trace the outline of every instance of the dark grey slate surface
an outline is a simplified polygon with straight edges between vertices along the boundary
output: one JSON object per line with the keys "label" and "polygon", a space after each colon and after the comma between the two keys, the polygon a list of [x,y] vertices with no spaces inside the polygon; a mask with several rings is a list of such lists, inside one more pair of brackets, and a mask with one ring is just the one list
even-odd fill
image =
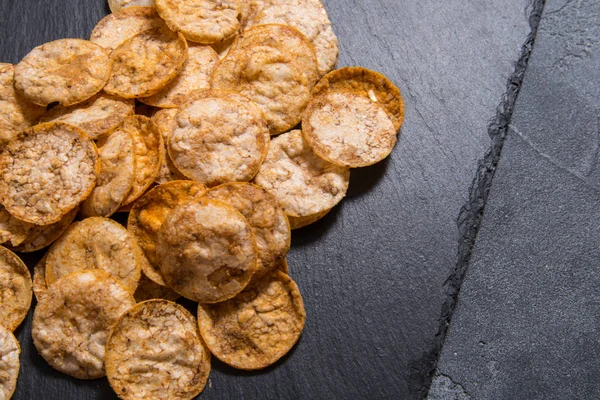
{"label": "dark grey slate surface", "polygon": [[[340,65],[360,65],[383,72],[401,88],[406,102],[406,118],[400,141],[389,160],[374,167],[353,171],[348,199],[321,222],[295,233],[289,260],[291,273],[303,292],[309,317],[300,343],[285,360],[269,370],[252,374],[236,372],[216,362],[203,398],[416,398],[435,345],[441,307],[446,295],[443,284],[455,264],[459,234],[455,220],[467,198],[478,160],[490,144],[486,125],[493,118],[528,32],[531,0],[462,1],[331,0],[326,3],[341,44]],[[106,10],[103,0],[49,0],[0,0],[0,35],[3,39],[0,61],[16,62],[36,45],[61,37],[86,37]],[[104,381],[85,382],[72,380],[50,370],[31,345],[29,321],[17,331],[23,346],[23,367],[16,398],[75,399],[111,398],[112,394]]]}
{"label": "dark grey slate surface", "polygon": [[514,112],[509,134],[494,181],[478,238],[438,366],[438,375],[431,387],[429,399],[600,399],[600,293],[598,289],[600,285],[600,177],[598,173],[600,97],[600,1],[563,1],[547,0],[534,48]]}

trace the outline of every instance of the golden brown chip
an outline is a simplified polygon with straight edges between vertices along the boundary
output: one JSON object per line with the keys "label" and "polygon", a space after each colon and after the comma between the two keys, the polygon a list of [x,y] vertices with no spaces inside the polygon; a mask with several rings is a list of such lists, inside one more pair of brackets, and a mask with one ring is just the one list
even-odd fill
{"label": "golden brown chip", "polygon": [[156,251],[158,231],[171,211],[180,205],[195,198],[203,196],[207,189],[201,183],[190,181],[172,181],[160,185],[150,190],[136,201],[130,212],[127,225],[128,229],[134,236],[142,249],[149,263],[143,270],[144,274],[151,280],[161,285],[166,285],[159,268],[159,263]]}
{"label": "golden brown chip", "polygon": [[48,225],[56,222],[85,199],[92,192],[99,170],[99,165],[96,146],[80,129],[64,123],[44,123],[29,129],[10,142],[0,157],[0,201],[12,215],[22,220],[39,225]]}
{"label": "golden brown chip", "polygon": [[210,77],[220,59],[215,50],[209,46],[203,45],[196,45],[190,44],[188,48],[188,58],[184,64],[181,73],[159,92],[150,97],[139,99],[145,103],[156,107],[169,108],[174,108],[178,107],[184,103],[192,92],[197,90],[210,88]]}
{"label": "golden brown chip", "polygon": [[177,300],[180,296],[180,295],[171,289],[165,286],[158,284],[146,277],[143,272],[138,287],[134,295],[135,300],[139,303],[140,302],[153,299],[163,299],[173,301]]}
{"label": "golden brown chip", "polygon": [[34,125],[43,114],[45,112],[45,108],[33,104],[28,101],[17,92],[14,87],[14,65],[10,64],[0,63],[0,148],[5,146],[11,140],[18,135],[21,131]]}
{"label": "golden brown chip", "polygon": [[154,114],[151,119],[158,130],[163,140],[164,146],[164,158],[159,170],[155,183],[160,184],[176,180],[186,180],[187,178],[176,168],[171,159],[166,148],[168,141],[168,137],[175,127],[175,116],[179,110],[171,108],[172,109],[163,109]]}
{"label": "golden brown chip", "polygon": [[165,25],[153,7],[128,7],[118,11],[114,11],[99,21],[93,30],[90,36],[91,41],[110,51],[112,51],[124,42],[136,35],[148,30],[158,28]]}
{"label": "golden brown chip", "polygon": [[196,320],[186,309],[175,303],[165,300],[150,300],[136,305],[124,314],[114,328],[107,342],[105,359],[107,375],[110,384],[120,399],[127,400],[165,399],[176,400],[191,400],[201,392],[206,384],[210,371],[210,353],[204,346],[197,329]]}
{"label": "golden brown chip", "polygon": [[33,225],[32,229],[30,229],[24,241],[17,246],[10,246],[6,244],[11,250],[25,253],[34,252],[50,245],[64,233],[74,219],[80,209],[76,207],[63,216],[58,222],[48,225],[43,226]]}
{"label": "golden brown chip", "polygon": [[85,101],[69,107],[58,106],[51,109],[41,120],[41,122],[63,122],[80,128],[87,134],[90,139],[97,140],[109,134],[117,128],[127,116],[134,114],[134,100],[128,99],[124,99],[102,92]]}
{"label": "golden brown chip", "polygon": [[118,129],[99,144],[98,150],[101,167],[96,186],[90,195],[81,205],[80,213],[82,217],[100,216],[107,217],[116,212],[123,203],[132,189],[136,174],[136,168],[134,152],[134,143],[132,134],[125,130]]}
{"label": "golden brown chip", "polygon": [[45,264],[46,266],[47,252],[36,264],[34,268],[33,275],[33,292],[38,302],[45,293],[48,288],[46,281],[45,273],[46,269]]}
{"label": "golden brown chip", "polygon": [[124,8],[131,7],[149,7],[154,6],[154,0],[108,0],[108,4],[110,9],[112,13],[116,13],[120,10]]}
{"label": "golden brown chip", "polygon": [[273,364],[288,352],[298,340],[303,329],[306,316],[302,298],[298,288],[294,281],[281,271],[277,271],[261,280],[255,282],[234,298],[218,304],[200,304],[198,310],[198,321],[201,335],[213,355],[232,367],[245,370],[254,370],[261,369]]}
{"label": "golden brown chip", "polygon": [[234,43],[212,75],[211,82],[213,88],[234,90],[250,98],[264,113],[267,120],[270,132],[273,135],[287,131],[299,123],[303,112],[310,99],[310,91],[318,78],[317,61],[313,45],[295,28],[282,25],[271,24],[256,26],[242,33]]}
{"label": "golden brown chip", "polygon": [[16,388],[16,384],[20,369],[20,361],[19,357],[21,351],[19,343],[11,331],[1,326],[0,327],[0,399],[4,399],[9,400],[12,396]]}
{"label": "golden brown chip", "polygon": [[201,198],[184,204],[173,210],[162,225],[158,234],[157,254],[161,271],[167,285],[188,299],[202,303],[213,303],[226,300],[238,294],[249,282],[257,267],[257,245],[251,228],[244,216],[230,206],[218,201]]}
{"label": "golden brown chip", "polygon": [[290,224],[292,230],[301,228],[309,225],[319,220],[329,213],[332,209],[329,209],[322,212],[306,216],[298,217],[288,216]]}
{"label": "golden brown chip", "polygon": [[57,102],[63,106],[67,106],[84,101],[100,91],[107,82],[111,74],[112,62],[106,50],[94,43],[80,39],[61,39],[41,45],[35,48],[16,65],[14,73],[15,87],[25,98],[37,105],[46,106],[51,103]]}
{"label": "golden brown chip", "polygon": [[5,208],[0,205],[0,244],[5,244],[12,247],[17,246],[24,242],[28,234],[35,226],[35,225],[18,219],[11,215]]}
{"label": "golden brown chip", "polygon": [[105,375],[104,362],[105,344],[111,329],[123,313],[136,304],[133,297],[120,282],[102,270],[88,270],[74,273],[66,276],[48,288],[45,294],[40,298],[33,315],[32,330],[33,341],[39,353],[51,366],[59,371],[79,379],[95,379]]}
{"label": "golden brown chip", "polygon": [[19,326],[27,314],[31,303],[32,295],[32,280],[31,275],[27,267],[19,257],[11,251],[1,246],[0,247],[0,324],[13,332]]}
{"label": "golden brown chip", "polygon": [[176,123],[167,145],[169,155],[175,166],[180,172],[189,178],[210,186],[233,181],[249,181],[257,172],[268,152],[269,134],[262,112],[248,99],[231,91],[203,90],[195,93],[179,110],[175,117]]}
{"label": "golden brown chip", "polygon": [[133,236],[123,226],[112,220],[100,217],[91,217],[75,223],[54,243],[48,252],[46,263],[46,280],[48,287],[61,278],[76,271],[96,269],[102,270],[119,280],[130,293],[134,293],[139,282],[144,256]]}
{"label": "golden brown chip", "polygon": [[239,21],[240,11],[239,0],[155,0],[155,5],[158,12],[172,30],[181,32],[187,40],[198,43],[208,44],[221,42],[237,34],[240,29],[240,25]]}
{"label": "golden brown chip", "polygon": [[286,211],[289,216],[296,217],[306,217],[327,211],[337,204],[345,195],[349,184],[350,172],[349,168],[337,166],[318,157],[303,139],[300,130],[294,130],[272,139],[269,154],[255,178],[255,182],[273,194]]}
{"label": "golden brown chip", "polygon": [[288,260],[284,258],[279,265],[277,269],[283,273],[289,275],[289,266],[287,261]]}
{"label": "golden brown chip", "polygon": [[273,196],[260,186],[247,183],[228,183],[216,187],[208,191],[205,196],[206,198],[221,201],[231,206],[241,213],[248,221],[254,234],[257,244],[259,261],[256,275],[263,275],[277,268],[285,258],[290,247],[291,239],[290,227],[286,213]]}
{"label": "golden brown chip", "polygon": [[187,42],[181,34],[173,32],[164,26],[156,29],[149,30],[132,37],[124,42],[111,52],[110,57],[113,62],[113,72],[104,90],[108,93],[118,95],[125,98],[131,98],[148,97],[158,92],[179,74],[187,57]]}

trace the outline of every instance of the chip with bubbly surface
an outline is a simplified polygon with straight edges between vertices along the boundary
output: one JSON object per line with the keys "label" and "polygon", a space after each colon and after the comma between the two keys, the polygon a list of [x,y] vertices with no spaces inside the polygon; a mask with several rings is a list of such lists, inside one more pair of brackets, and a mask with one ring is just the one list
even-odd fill
{"label": "chip with bubbly surface", "polygon": [[21,349],[18,341],[11,331],[1,326],[0,327],[0,399],[7,400],[11,398],[16,388],[16,384],[20,369],[20,360],[19,358]]}
{"label": "chip with bubbly surface", "polygon": [[175,127],[175,116],[179,110],[175,108],[168,109],[162,109],[154,114],[151,119],[158,130],[163,140],[164,148],[164,157],[157,176],[155,183],[160,184],[171,181],[178,180],[186,180],[187,178],[176,168],[171,159],[166,148],[168,141],[168,137]]}
{"label": "chip with bubbly surface", "polygon": [[148,7],[154,6],[154,0],[108,0],[108,4],[110,9],[113,14],[124,8],[133,7],[135,6]]}
{"label": "chip with bubbly surface", "polygon": [[161,27],[165,24],[158,15],[153,7],[128,7],[112,13],[100,20],[94,28],[90,36],[90,40],[108,50],[111,51],[130,38],[145,31]]}
{"label": "chip with bubbly surface", "polygon": [[50,245],[64,233],[76,216],[80,208],[76,207],[63,216],[59,221],[49,225],[40,226],[38,225],[32,225],[31,229],[29,229],[26,238],[17,246],[11,246],[8,244],[5,245],[15,251],[27,253],[37,251]]}
{"label": "chip with bubbly surface", "polygon": [[13,332],[19,326],[27,314],[31,303],[32,295],[32,280],[31,275],[27,267],[19,257],[11,251],[5,248],[0,246],[0,324]]}

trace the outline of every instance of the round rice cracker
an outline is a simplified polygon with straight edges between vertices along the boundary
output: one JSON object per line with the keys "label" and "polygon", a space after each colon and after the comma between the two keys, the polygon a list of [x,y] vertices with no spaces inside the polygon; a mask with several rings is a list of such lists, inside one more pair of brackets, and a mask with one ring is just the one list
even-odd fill
{"label": "round rice cracker", "polygon": [[64,106],[69,106],[84,101],[99,92],[106,84],[111,76],[112,62],[106,50],[98,45],[89,41],[81,39],[59,39],[42,45],[35,48],[29,53],[16,65],[14,73],[15,87],[23,96],[33,103],[41,106],[45,106],[56,102]]}
{"label": "round rice cracker", "polygon": [[159,92],[150,97],[138,99],[142,102],[156,107],[167,108],[177,108],[185,102],[192,92],[197,90],[210,88],[210,77],[219,61],[219,57],[215,50],[209,46],[205,45],[198,45],[190,44],[188,48],[188,57],[183,66],[181,73]]}
{"label": "round rice cracker", "polygon": [[125,130],[117,130],[99,144],[98,150],[101,167],[96,186],[90,195],[81,205],[80,214],[83,218],[94,216],[108,217],[116,212],[128,196],[132,188],[136,175],[136,170],[133,135]]}
{"label": "round rice cracker", "polygon": [[310,100],[310,91],[318,78],[317,61],[314,48],[305,36],[296,29],[288,26],[273,24],[256,26],[242,33],[236,40],[212,75],[211,84],[214,89],[226,89],[236,91],[251,99],[264,112],[271,135],[275,135],[291,129],[300,122],[302,113]]}
{"label": "round rice cracker", "polygon": [[134,295],[135,300],[139,303],[140,302],[153,299],[166,299],[164,300],[174,301],[181,297],[180,295],[171,289],[165,286],[158,284],[146,277],[144,273],[142,273],[141,279]]}
{"label": "round rice cracker", "polygon": [[18,219],[11,215],[5,208],[0,205],[0,244],[5,244],[12,247],[17,246],[24,242],[28,235],[35,225]]}
{"label": "round rice cracker", "polygon": [[204,195],[207,190],[205,186],[197,182],[186,180],[181,180],[164,183],[150,190],[136,201],[130,212],[127,223],[127,228],[133,235],[144,252],[148,263],[143,269],[144,275],[157,284],[165,286],[166,284],[159,267],[159,260],[157,254],[158,232],[171,211],[180,205]]}
{"label": "round rice cracker", "polygon": [[32,280],[31,275],[27,267],[19,257],[11,251],[1,246],[0,247],[0,324],[13,332],[21,323],[27,314],[31,305],[32,295]]}
{"label": "round rice cracker", "polygon": [[127,8],[136,7],[154,7],[154,0],[108,0],[108,3],[111,13],[116,13],[123,9]]}
{"label": "round rice cracker", "polygon": [[132,294],[118,281],[102,270],[87,270],[69,274],[49,287],[44,295],[40,298],[33,315],[32,334],[34,344],[42,357],[56,370],[79,379],[96,379],[105,375],[104,363],[105,345],[110,331],[121,315],[136,304]]}
{"label": "round rice cracker", "polygon": [[214,303],[224,301],[235,296],[245,288],[257,268],[257,246],[251,227],[243,215],[230,206],[218,201],[202,198],[184,204],[173,210],[159,229],[157,253],[162,274],[169,287],[188,299],[202,303]]}
{"label": "round rice cracker", "polygon": [[161,90],[179,74],[188,55],[188,45],[181,33],[175,33],[164,26],[140,33],[128,39],[112,51],[110,57],[113,62],[113,72],[104,89],[107,93],[127,98],[149,97]]}
{"label": "round rice cracker", "polygon": [[291,217],[307,217],[328,211],[343,199],[349,186],[350,168],[335,165],[317,156],[303,138],[300,130],[294,130],[272,139],[269,153],[254,181],[272,194]]}
{"label": "round rice cracker", "polygon": [[0,327],[0,399],[10,399],[15,391],[18,377],[20,370],[20,358],[21,349],[18,341],[11,331],[1,326]]}
{"label": "round rice cracker", "polygon": [[90,36],[90,41],[95,43],[106,49],[110,52],[127,40],[141,33],[151,29],[159,28],[165,24],[157,14],[154,7],[141,7],[135,6],[116,11],[106,16],[99,21],[94,28]]}
{"label": "round rice cracker", "polygon": [[290,351],[298,340],[303,329],[306,317],[303,301],[299,289],[293,280],[281,271],[276,271],[262,279],[254,282],[233,299],[215,304],[200,304],[198,308],[198,322],[201,335],[213,355],[232,367],[244,370],[256,370],[265,368],[273,364]]}
{"label": "round rice cracker", "polygon": [[210,354],[204,345],[198,331],[196,319],[182,306],[166,300],[150,300],[138,304],[129,310],[119,319],[107,341],[105,360],[108,380],[115,393],[123,400],[163,399],[184,400],[195,398],[204,389],[210,373]]}
{"label": "round rice cracker", "polygon": [[59,221],[66,214],[88,197],[95,185],[100,166],[96,146],[81,129],[64,123],[54,122],[37,125],[25,131],[12,141],[0,155],[0,201],[13,216],[24,221],[39,225],[48,225]]}
{"label": "round rice cracker", "polygon": [[32,283],[33,283],[33,292],[38,302],[48,289],[45,276],[46,266],[47,253],[45,253],[43,257],[38,261],[34,267]]}
{"label": "round rice cracker", "polygon": [[280,266],[290,248],[291,242],[291,233],[289,221],[284,209],[279,204],[274,196],[261,187],[250,183],[229,183],[215,187],[206,193],[205,198],[224,202],[237,210],[246,218],[252,229],[257,243],[259,263],[255,276],[262,276],[274,270]]}
{"label": "round rice cracker", "polygon": [[11,64],[0,63],[0,148],[2,148],[22,131],[36,124],[38,119],[44,114],[46,108],[35,105],[27,100],[18,93],[14,87],[14,72],[15,66]]}
{"label": "round rice cracker", "polygon": [[155,5],[158,13],[172,30],[181,32],[187,40],[198,43],[207,44],[222,42],[238,34],[240,27],[240,9],[239,0],[155,0]]}
{"label": "round rice cracker", "polygon": [[151,120],[158,130],[163,140],[164,146],[164,157],[157,176],[155,183],[160,184],[176,180],[186,180],[187,178],[176,168],[171,159],[166,148],[168,141],[168,137],[175,127],[175,117],[179,109],[171,108],[169,109],[162,109],[152,116]]}
{"label": "round rice cracker", "polygon": [[288,216],[290,224],[291,229],[293,230],[297,229],[302,228],[318,221],[326,215],[332,210],[330,209],[321,212],[306,216],[298,217]]}
{"label": "round rice cracker", "polygon": [[248,181],[254,177],[267,154],[269,143],[269,133],[263,114],[248,98],[230,91],[204,90],[195,93],[179,110],[175,117],[175,127],[170,135],[167,147],[170,158],[177,169],[185,176],[209,186],[213,186],[228,182]]}
{"label": "round rice cracker", "polygon": [[32,228],[28,232],[26,238],[17,246],[11,246],[7,245],[11,250],[19,252],[28,253],[42,249],[50,245],[63,234],[75,218],[79,210],[78,206],[63,216],[58,222],[44,226],[32,225]]}
{"label": "round rice cracker", "polygon": [[123,121],[128,116],[134,114],[135,101],[131,99],[124,99],[102,92],[81,103],[67,107],[58,106],[53,108],[45,115],[41,118],[40,122],[64,122],[82,129],[90,139],[96,140],[101,139],[115,130]]}

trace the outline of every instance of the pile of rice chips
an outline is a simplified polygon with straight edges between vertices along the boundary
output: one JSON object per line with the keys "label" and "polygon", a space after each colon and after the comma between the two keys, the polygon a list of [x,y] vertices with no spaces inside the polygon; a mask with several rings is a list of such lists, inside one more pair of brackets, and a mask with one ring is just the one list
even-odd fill
{"label": "pile of rice chips", "polygon": [[[296,345],[307,317],[298,287],[288,275],[286,255],[290,247],[291,231],[319,220],[346,196],[351,169],[375,164],[391,154],[403,121],[404,108],[399,89],[381,74],[356,66],[334,70],[340,50],[326,11],[320,0],[108,0],[112,13],[99,21],[89,40],[61,39],[36,47],[18,65],[0,64],[0,244],[0,360],[0,397],[7,399],[13,395],[19,370],[20,345],[12,334],[28,313],[34,292],[37,298],[31,333],[38,352],[55,369],[78,379],[106,378],[121,399],[192,399],[202,391],[209,377],[212,356],[235,368],[252,371],[273,365]],[[50,246],[32,273],[14,252],[33,252]],[[175,302],[181,296],[198,303],[196,316]],[[129,212],[126,227],[109,218],[117,212]]]}

